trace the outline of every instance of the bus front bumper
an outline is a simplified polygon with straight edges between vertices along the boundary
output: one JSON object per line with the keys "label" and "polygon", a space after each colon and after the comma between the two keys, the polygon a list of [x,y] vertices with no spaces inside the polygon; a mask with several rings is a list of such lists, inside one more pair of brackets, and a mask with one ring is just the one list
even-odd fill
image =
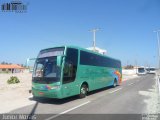
{"label": "bus front bumper", "polygon": [[60,89],[46,90],[44,90],[36,89],[32,87],[32,92],[33,96],[38,97],[52,98],[56,98],[61,99],[62,98],[61,91]]}

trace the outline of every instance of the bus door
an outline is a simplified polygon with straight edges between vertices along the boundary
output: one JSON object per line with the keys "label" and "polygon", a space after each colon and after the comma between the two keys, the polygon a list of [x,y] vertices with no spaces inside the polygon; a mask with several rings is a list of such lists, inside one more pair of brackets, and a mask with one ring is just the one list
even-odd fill
{"label": "bus door", "polygon": [[79,90],[79,88],[76,81],[77,66],[78,60],[78,51],[77,49],[69,48],[68,47],[67,52],[65,59],[63,71],[62,90],[63,97],[66,97],[78,94]]}

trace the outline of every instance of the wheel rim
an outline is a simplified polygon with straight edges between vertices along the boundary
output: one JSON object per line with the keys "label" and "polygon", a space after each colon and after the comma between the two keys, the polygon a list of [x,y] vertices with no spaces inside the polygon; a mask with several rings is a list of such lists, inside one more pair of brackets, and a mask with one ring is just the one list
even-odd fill
{"label": "wheel rim", "polygon": [[117,84],[116,79],[114,82],[114,88]]}
{"label": "wheel rim", "polygon": [[86,90],[83,86],[81,89],[81,93],[85,95],[86,94]]}

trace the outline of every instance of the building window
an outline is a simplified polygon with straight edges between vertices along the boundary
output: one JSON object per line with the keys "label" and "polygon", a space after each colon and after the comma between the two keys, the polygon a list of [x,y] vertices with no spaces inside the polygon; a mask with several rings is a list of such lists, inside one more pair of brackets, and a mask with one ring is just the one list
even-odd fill
{"label": "building window", "polygon": [[6,71],[6,69],[2,69],[2,71]]}

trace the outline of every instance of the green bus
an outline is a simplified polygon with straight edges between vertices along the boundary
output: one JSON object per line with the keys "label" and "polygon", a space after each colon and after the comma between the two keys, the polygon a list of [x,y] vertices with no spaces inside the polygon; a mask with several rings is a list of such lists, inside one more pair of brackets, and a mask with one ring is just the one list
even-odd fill
{"label": "green bus", "polygon": [[70,96],[79,95],[80,98],[84,98],[86,96],[87,92],[91,91],[105,87],[110,86],[117,87],[115,86],[120,85],[122,78],[122,71],[121,64],[120,60],[117,60],[103,55],[86,49],[72,46],[62,46],[60,47],[56,47],[44,49],[40,51],[36,59],[33,72],[32,79],[32,93],[34,97],[38,97],[57,98],[59,99],[68,97]]}

